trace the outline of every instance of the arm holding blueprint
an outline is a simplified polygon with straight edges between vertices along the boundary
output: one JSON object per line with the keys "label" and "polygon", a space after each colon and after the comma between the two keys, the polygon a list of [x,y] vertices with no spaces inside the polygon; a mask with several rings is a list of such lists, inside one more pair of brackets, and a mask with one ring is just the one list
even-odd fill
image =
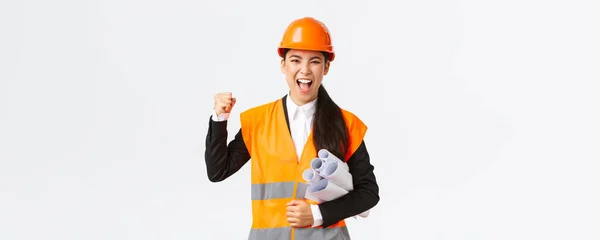
{"label": "arm holding blueprint", "polygon": [[[319,164],[315,159],[315,166],[305,170],[306,177],[310,177],[310,171],[317,170],[320,174],[315,176],[308,182],[309,186],[306,194],[309,199],[319,202],[319,207],[323,220],[322,226],[327,227],[343,219],[355,216],[359,216],[366,217],[369,210],[377,204],[379,200],[379,188],[374,173],[374,167],[370,162],[370,158],[365,144],[363,141],[360,146],[346,163],[337,164],[332,164],[334,161],[323,161]],[[348,185],[349,181],[352,185]],[[338,184],[331,184],[334,182]]]}

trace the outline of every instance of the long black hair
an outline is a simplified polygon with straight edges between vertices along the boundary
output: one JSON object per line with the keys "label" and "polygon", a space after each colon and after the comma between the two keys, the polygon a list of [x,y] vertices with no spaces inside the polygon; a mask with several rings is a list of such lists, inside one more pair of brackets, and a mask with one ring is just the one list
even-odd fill
{"label": "long black hair", "polygon": [[[318,91],[318,95],[315,108],[315,113],[313,119],[313,140],[316,152],[322,149],[326,149],[343,161],[344,161],[348,149],[349,135],[347,127],[340,108],[331,98],[322,83],[320,84]],[[329,60],[329,54],[325,52],[322,52],[325,59],[324,64],[327,64]],[[288,51],[290,50],[285,48],[284,55],[284,61]]]}

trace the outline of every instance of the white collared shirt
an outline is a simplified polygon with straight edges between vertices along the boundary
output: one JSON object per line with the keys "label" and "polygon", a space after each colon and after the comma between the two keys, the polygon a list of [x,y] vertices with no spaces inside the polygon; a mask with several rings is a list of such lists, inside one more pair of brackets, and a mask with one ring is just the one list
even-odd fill
{"label": "white collared shirt", "polygon": [[[295,147],[298,158],[298,162],[301,157],[303,149],[312,129],[312,124],[316,106],[316,99],[304,105],[299,106],[293,102],[288,94],[286,97],[286,104],[291,136]],[[322,216],[318,205],[311,204],[311,208],[314,221],[313,227],[322,225]],[[229,115],[228,113],[217,116],[215,111],[213,109],[212,117],[213,121],[224,121],[228,119]]]}
{"label": "white collared shirt", "polygon": [[290,128],[291,133],[298,159],[298,162],[301,157],[304,146],[309,136],[312,129],[312,124],[315,111],[315,107],[316,99],[304,105],[299,106],[294,103],[289,96],[286,99],[286,103]]}

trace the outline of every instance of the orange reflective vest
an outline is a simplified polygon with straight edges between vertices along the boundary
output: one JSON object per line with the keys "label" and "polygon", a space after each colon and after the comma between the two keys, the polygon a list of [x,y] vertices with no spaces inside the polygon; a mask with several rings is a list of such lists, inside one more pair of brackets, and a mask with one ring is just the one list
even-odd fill
{"label": "orange reflective vest", "polygon": [[[344,219],[326,228],[320,227],[292,228],[286,219],[286,204],[293,199],[304,199],[310,203],[315,203],[304,198],[307,186],[306,182],[302,177],[302,172],[309,167],[310,161],[318,156],[312,140],[312,131],[306,143],[299,162],[286,120],[284,109],[283,100],[280,99],[269,103],[246,110],[240,114],[242,135],[246,146],[251,156],[251,190],[252,212],[252,227],[248,237],[252,240],[289,239],[301,240],[350,239]],[[349,148],[343,161],[347,161],[360,145],[366,132],[367,128],[363,122],[352,113],[342,109],[343,116],[349,131]]]}

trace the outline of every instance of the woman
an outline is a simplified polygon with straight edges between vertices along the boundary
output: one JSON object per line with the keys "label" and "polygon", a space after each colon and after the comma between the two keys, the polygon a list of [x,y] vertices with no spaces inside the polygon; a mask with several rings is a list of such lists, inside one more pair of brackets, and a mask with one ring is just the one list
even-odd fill
{"label": "woman", "polygon": [[[340,108],[330,97],[321,83],[335,57],[328,30],[324,24],[314,18],[306,17],[293,21],[286,29],[278,51],[282,59],[280,64],[289,88],[289,93],[282,98],[247,110],[240,114],[241,127],[233,140],[227,145],[227,118],[236,102],[231,93],[218,93],[214,98],[214,112],[209,121],[205,156],[208,178],[213,182],[223,181],[236,172],[251,159],[251,195],[253,219],[249,239],[351,239],[344,220],[373,208],[379,201],[378,186],[363,138],[367,128],[361,120],[349,111]],[[302,177],[302,172],[309,167],[310,160],[316,158],[320,149],[325,149],[347,162],[353,181],[353,190],[341,197],[331,201],[318,203],[305,198],[307,183]]]}

